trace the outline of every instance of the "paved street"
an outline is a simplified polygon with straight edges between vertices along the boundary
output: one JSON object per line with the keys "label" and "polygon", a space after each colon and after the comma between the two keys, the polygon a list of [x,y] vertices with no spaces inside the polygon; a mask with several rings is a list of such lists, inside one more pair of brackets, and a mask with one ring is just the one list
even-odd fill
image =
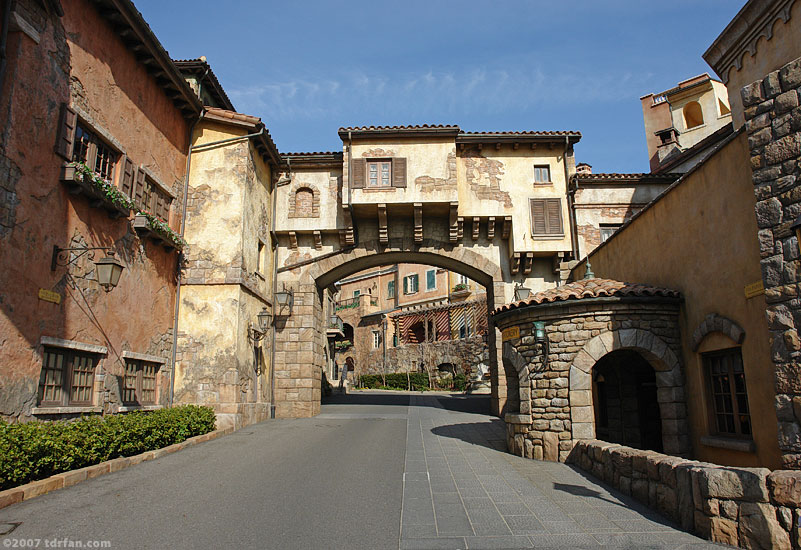
{"label": "paved street", "polygon": [[399,549],[480,548],[721,548],[676,529],[656,514],[565,465],[524,459],[504,453],[503,422],[488,415],[488,399],[479,397],[373,392],[338,396],[324,404],[321,416],[310,419],[267,421],[216,440],[0,510],[0,533],[19,524],[5,539],[41,539],[40,548],[53,539],[77,541],[110,541],[112,548],[276,548],[386,548]]}

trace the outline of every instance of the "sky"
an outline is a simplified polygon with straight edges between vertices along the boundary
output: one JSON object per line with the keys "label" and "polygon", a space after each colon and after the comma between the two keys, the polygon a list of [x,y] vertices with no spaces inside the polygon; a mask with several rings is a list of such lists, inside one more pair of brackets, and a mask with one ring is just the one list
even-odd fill
{"label": "sky", "polygon": [[685,79],[711,70],[701,56],[743,5],[746,0],[675,0],[656,2],[637,0],[508,0],[501,2],[465,0],[349,1],[283,1],[133,0],[173,59],[187,59],[205,56],[238,111],[262,118],[281,152],[340,151],[339,126],[427,124],[455,124],[468,131],[579,130],[583,136],[575,149],[576,161],[592,164],[594,172],[645,172],[649,171],[640,96],[665,91]]}

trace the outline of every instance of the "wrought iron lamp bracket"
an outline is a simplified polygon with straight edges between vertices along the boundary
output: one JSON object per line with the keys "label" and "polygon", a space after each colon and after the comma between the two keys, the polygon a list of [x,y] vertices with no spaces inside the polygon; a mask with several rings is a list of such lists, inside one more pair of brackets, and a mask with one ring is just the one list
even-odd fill
{"label": "wrought iron lamp bracket", "polygon": [[[57,266],[68,266],[77,262],[77,260],[86,255],[90,260],[94,260],[96,250],[102,250],[107,252],[113,249],[110,247],[81,247],[61,248],[54,244],[51,262],[51,271],[55,271]],[[80,252],[73,257],[70,258],[69,252]]]}

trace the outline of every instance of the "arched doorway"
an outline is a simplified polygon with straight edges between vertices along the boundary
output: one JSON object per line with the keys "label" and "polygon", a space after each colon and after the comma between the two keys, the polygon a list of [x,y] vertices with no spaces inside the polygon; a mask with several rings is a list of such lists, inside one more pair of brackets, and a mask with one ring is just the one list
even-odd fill
{"label": "arched doorway", "polygon": [[[285,387],[276,387],[276,414],[280,417],[312,416],[318,413],[320,405],[319,373],[323,367],[320,352],[324,336],[324,293],[338,281],[365,269],[396,263],[417,263],[450,270],[466,276],[486,289],[488,307],[497,307],[506,302],[503,274],[498,263],[472,250],[441,241],[425,239],[419,244],[408,238],[389,239],[388,243],[367,240],[354,247],[313,262],[305,261],[279,268],[278,284],[292,292],[294,303],[293,309],[287,317],[275,319],[277,350],[298,347],[299,353],[285,353],[276,357],[275,375],[285,378]],[[506,387],[504,374],[498,370],[499,361],[495,326],[491,325],[487,333],[492,393],[492,410],[496,415],[504,412]]]}
{"label": "arched doorway", "polygon": [[659,452],[663,451],[662,438],[662,430],[655,372],[651,365],[638,352],[631,350],[618,350],[605,355],[595,365],[592,370],[592,384],[596,437],[602,440],[641,449],[653,450]]}

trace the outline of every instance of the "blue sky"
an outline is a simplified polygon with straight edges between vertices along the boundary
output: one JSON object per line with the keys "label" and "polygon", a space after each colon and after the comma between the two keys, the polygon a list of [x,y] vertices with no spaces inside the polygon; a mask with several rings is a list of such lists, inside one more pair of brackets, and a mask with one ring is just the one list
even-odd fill
{"label": "blue sky", "polygon": [[686,78],[711,70],[700,56],[744,4],[744,0],[673,0],[665,2],[603,0],[478,2],[471,0],[409,0],[405,2],[242,1],[212,2],[205,0],[134,0],[172,58],[194,58],[205,55],[238,111],[263,118],[281,152],[342,150],[336,130],[341,126],[411,124],[457,124],[465,131],[580,130],[584,136],[576,148],[577,162],[590,162],[595,172],[628,172],[649,171],[639,96],[667,89]]}

